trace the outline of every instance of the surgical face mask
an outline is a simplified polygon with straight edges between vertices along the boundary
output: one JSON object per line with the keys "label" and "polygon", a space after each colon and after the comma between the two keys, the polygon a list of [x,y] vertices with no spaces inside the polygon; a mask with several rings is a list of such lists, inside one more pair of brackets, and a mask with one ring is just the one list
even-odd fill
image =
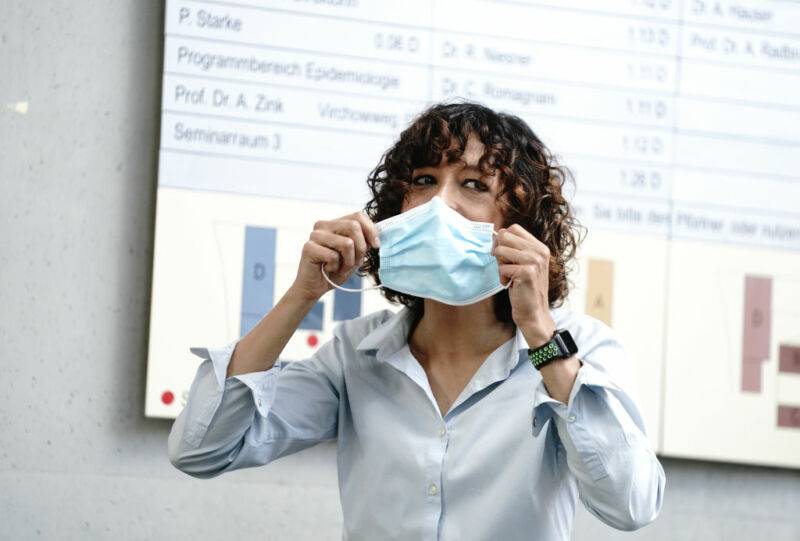
{"label": "surgical face mask", "polygon": [[[381,238],[379,275],[383,286],[399,292],[419,297],[433,299],[446,304],[459,306],[473,304],[489,297],[507,287],[500,284],[497,261],[491,253],[493,242],[493,223],[473,222],[451,209],[440,197],[436,196],[427,203],[376,224]],[[335,287],[342,288],[328,280]]]}

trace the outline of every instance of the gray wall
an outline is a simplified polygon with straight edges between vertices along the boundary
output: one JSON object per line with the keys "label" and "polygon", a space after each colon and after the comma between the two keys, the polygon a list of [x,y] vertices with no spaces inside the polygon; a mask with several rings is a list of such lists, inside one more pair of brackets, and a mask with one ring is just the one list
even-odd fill
{"label": "gray wall", "polygon": [[[333,445],[322,446],[261,469],[233,473],[211,481],[196,481],[172,469],[166,457],[167,421],[144,419],[143,406],[155,195],[163,33],[163,3],[153,0],[50,2],[43,0],[4,0],[0,25],[0,235],[0,411],[0,539],[214,539],[235,534],[245,539],[338,539],[340,517]],[[659,521],[634,534],[617,533],[582,511],[578,514],[574,540],[629,539],[800,540],[800,472],[664,459],[668,482],[664,508]],[[14,113],[5,105],[28,100],[28,114]]]}

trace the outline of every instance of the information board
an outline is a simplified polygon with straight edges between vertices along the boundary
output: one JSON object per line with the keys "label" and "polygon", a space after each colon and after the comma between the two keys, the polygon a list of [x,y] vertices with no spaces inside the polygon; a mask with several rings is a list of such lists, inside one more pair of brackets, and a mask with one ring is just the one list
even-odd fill
{"label": "information board", "polygon": [[[442,0],[242,0],[236,1],[167,0],[161,138],[146,408],[147,416],[174,417],[180,411],[199,360],[188,353],[189,346],[220,346],[248,332],[292,283],[302,247],[316,220],[334,218],[361,209],[368,198],[365,177],[406,124],[430,103],[464,97],[521,116],[574,173],[575,185],[568,195],[589,234],[578,255],[568,307],[596,316],[616,329],[632,359],[650,437],[659,452],[674,456],[800,467],[800,173],[800,3],[784,1],[636,0],[540,0],[536,1]],[[387,306],[377,292],[353,296],[329,293],[313,309],[282,354],[287,361],[306,358],[329,337],[336,322]]]}

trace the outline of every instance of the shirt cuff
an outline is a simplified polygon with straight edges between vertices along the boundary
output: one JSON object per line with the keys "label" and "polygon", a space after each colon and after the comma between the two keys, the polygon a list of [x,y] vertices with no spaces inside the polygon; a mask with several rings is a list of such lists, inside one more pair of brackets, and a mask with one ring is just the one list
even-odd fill
{"label": "shirt cuff", "polygon": [[226,379],[227,369],[231,359],[234,350],[239,340],[238,339],[220,348],[190,347],[190,352],[200,358],[206,360],[211,360],[217,383],[220,389],[223,387]]}
{"label": "shirt cuff", "polygon": [[220,348],[212,348],[196,347],[190,348],[191,353],[205,360],[211,360],[217,384],[217,390],[220,394],[236,379],[250,389],[256,408],[261,415],[266,417],[274,399],[277,375],[285,364],[277,359],[273,367],[266,370],[237,375],[226,379],[227,370],[234,350],[239,340],[238,339]]}
{"label": "shirt cuff", "polygon": [[[625,396],[623,391],[609,379],[607,375],[583,360],[582,365],[578,372],[566,404],[552,398],[547,391],[544,380],[540,381],[534,392],[533,419],[533,435],[538,436],[542,428],[553,415],[557,415],[563,419],[569,420],[576,398],[584,386],[590,387],[605,388],[620,399],[620,395]],[[644,426],[641,418],[634,419],[640,427]],[[630,399],[620,400],[624,403]]]}
{"label": "shirt cuff", "polygon": [[639,431],[644,438],[645,432],[642,417],[633,400],[599,368],[585,362],[577,374],[567,405],[550,398],[542,380],[535,390],[533,417],[533,435],[538,436],[546,421],[553,419],[559,434],[566,446],[576,452],[591,479],[595,481],[607,476],[606,459],[620,450],[630,448],[629,435]]}

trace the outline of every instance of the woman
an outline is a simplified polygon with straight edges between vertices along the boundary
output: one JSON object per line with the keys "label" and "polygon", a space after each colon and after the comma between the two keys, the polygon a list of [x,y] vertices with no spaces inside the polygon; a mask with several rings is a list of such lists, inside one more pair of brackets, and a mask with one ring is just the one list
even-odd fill
{"label": "woman", "polygon": [[[577,245],[573,215],[560,190],[567,176],[523,120],[469,102],[430,107],[405,130],[368,179],[373,197],[365,212],[317,223],[304,249],[295,282],[273,309],[247,336],[223,349],[206,351],[184,411],[175,422],[169,444],[172,463],[196,477],[211,477],[224,471],[262,464],[326,440],[337,438],[340,490],[346,539],[568,539],[578,496],[592,513],[615,528],[635,529],[653,520],[660,510],[665,476],[646,438],[640,412],[631,397],[630,371],[625,354],[611,330],[593,318],[557,308],[568,294],[566,271]],[[310,360],[282,365],[274,361],[319,296],[350,277],[367,257],[362,269],[383,285],[386,297],[405,306],[396,314],[385,311],[343,323]]]}

